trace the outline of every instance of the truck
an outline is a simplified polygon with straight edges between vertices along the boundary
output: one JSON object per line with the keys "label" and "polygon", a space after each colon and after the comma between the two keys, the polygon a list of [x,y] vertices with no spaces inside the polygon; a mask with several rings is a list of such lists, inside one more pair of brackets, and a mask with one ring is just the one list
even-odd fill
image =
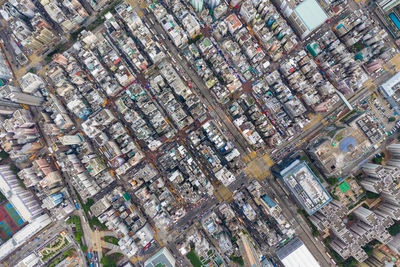
{"label": "truck", "polygon": [[90,261],[92,259],[92,255],[91,252],[88,252],[88,257]]}
{"label": "truck", "polygon": [[78,203],[75,203],[75,206],[78,211],[80,209]]}

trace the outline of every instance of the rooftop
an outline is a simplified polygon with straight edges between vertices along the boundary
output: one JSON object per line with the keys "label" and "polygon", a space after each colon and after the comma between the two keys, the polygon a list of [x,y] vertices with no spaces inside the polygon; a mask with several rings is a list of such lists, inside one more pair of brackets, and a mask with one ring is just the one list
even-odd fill
{"label": "rooftop", "polygon": [[314,213],[327,203],[332,199],[325,189],[321,184],[318,179],[305,162],[297,160],[281,171],[280,175],[281,174],[286,185],[296,197],[298,201],[303,207],[310,215]]}
{"label": "rooftop", "polygon": [[284,246],[275,252],[285,267],[294,267],[301,266],[316,267],[320,267],[319,263],[315,259],[308,249],[300,239],[296,237],[289,242]]}
{"label": "rooftop", "polygon": [[306,0],[303,2],[294,9],[297,14],[309,30],[309,31],[313,31],[326,21],[328,18],[327,14],[324,11],[321,7],[316,0]]}
{"label": "rooftop", "polygon": [[144,263],[144,266],[147,267],[157,267],[161,266],[170,267],[174,267],[175,265],[175,260],[174,258],[168,250],[164,247],[155,254]]}

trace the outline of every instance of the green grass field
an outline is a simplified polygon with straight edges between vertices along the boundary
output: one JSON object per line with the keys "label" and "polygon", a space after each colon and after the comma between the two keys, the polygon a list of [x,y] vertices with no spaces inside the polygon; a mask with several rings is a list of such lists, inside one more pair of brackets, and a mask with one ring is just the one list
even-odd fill
{"label": "green grass field", "polygon": [[193,266],[196,267],[201,267],[202,265],[200,260],[193,249],[186,255],[186,256],[190,261]]}

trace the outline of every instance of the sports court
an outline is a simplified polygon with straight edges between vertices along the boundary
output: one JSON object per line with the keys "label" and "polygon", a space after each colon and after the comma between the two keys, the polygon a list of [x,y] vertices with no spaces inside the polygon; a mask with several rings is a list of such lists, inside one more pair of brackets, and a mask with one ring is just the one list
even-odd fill
{"label": "sports court", "polygon": [[339,185],[339,189],[344,193],[345,193],[352,188],[350,186],[346,181],[344,182]]}
{"label": "sports court", "polygon": [[23,226],[25,222],[24,221],[19,215],[13,206],[9,202],[5,202],[0,205],[0,237],[4,240],[9,238]]}

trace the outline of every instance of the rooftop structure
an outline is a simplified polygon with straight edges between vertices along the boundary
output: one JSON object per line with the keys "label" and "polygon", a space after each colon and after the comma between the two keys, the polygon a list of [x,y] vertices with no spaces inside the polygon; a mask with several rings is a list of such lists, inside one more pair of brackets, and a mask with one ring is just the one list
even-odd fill
{"label": "rooftop structure", "polygon": [[296,198],[299,203],[303,206],[307,213],[311,215],[333,199],[331,197],[327,192],[321,184],[318,179],[306,163],[297,160],[284,169],[280,173],[285,184],[291,191]]}
{"label": "rooftop structure", "polygon": [[346,167],[351,166],[356,160],[361,160],[365,152],[372,147],[372,146],[367,137],[359,128],[355,121],[352,124],[353,127],[337,128],[317,139],[315,143],[311,145],[309,151],[319,166],[324,172],[327,175],[333,175],[337,173],[346,171]]}
{"label": "rooftop structure", "polygon": [[176,260],[175,259],[172,255],[167,248],[164,247],[155,254],[144,263],[144,266],[147,267],[156,267],[161,266],[170,267],[174,267],[175,265]]}
{"label": "rooftop structure", "polygon": [[319,264],[311,253],[301,240],[297,236],[283,247],[279,249],[276,253],[278,257],[285,267],[295,267],[299,266],[316,267],[322,266]]}
{"label": "rooftop structure", "polygon": [[396,111],[396,112],[400,112],[400,109],[397,103],[393,98],[393,97],[400,87],[400,72],[398,72],[389,79],[380,85],[379,89],[380,88],[385,98]]}
{"label": "rooftop structure", "polygon": [[325,12],[321,7],[316,0],[305,0],[294,9],[304,25],[306,26],[309,32],[313,31],[326,21],[328,18],[327,14]]}
{"label": "rooftop structure", "polygon": [[309,34],[317,28],[328,19],[327,15],[321,7],[316,0],[304,0],[301,4],[297,5],[298,1],[274,0],[275,4],[280,7],[283,14],[294,29],[301,39],[305,39]]}
{"label": "rooftop structure", "polygon": [[380,0],[379,2],[378,0],[378,5],[386,12],[390,11],[391,10],[400,4],[400,1],[398,0]]}
{"label": "rooftop structure", "polygon": [[21,246],[31,238],[37,233],[52,222],[51,218],[46,214],[39,216],[19,231],[10,239],[4,243],[0,247],[0,261],[10,254],[16,249]]}
{"label": "rooftop structure", "polygon": [[24,189],[19,185],[19,182],[16,177],[11,170],[9,166],[5,165],[0,165],[0,190],[5,197],[9,200],[18,212],[19,215],[26,221],[31,221],[42,213],[42,210],[39,204],[36,200],[31,192]]}

